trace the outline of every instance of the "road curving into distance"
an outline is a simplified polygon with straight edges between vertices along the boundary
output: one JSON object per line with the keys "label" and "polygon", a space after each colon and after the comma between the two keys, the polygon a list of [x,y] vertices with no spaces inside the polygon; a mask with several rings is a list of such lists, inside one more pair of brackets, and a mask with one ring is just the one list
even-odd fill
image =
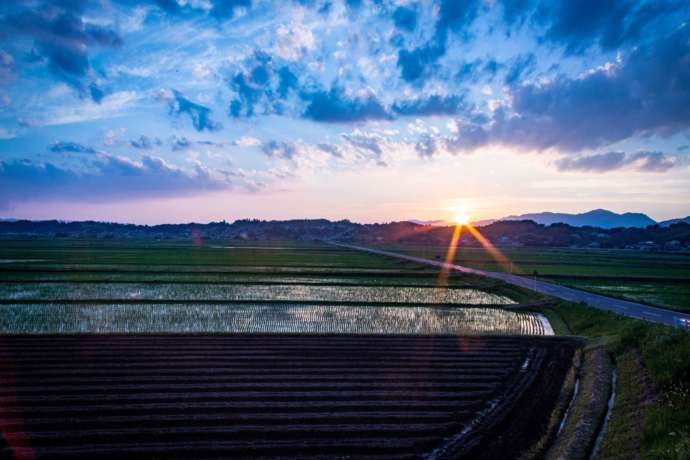
{"label": "road curving into distance", "polygon": [[522,276],[507,273],[482,270],[445,262],[431,260],[418,257],[351,244],[329,241],[330,244],[346,248],[438,267],[470,274],[478,275],[500,280],[507,283],[572,302],[583,302],[592,307],[613,312],[633,318],[680,328],[690,329],[690,314],[681,313],[676,311],[654,307],[634,302],[617,299]]}

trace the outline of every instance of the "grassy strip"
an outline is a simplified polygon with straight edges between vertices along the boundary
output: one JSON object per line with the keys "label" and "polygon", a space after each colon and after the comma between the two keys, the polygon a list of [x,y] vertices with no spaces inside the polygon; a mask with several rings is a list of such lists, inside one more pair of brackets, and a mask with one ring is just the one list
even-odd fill
{"label": "grassy strip", "polygon": [[617,358],[617,370],[618,382],[615,403],[605,437],[598,455],[597,459],[639,459],[641,455],[643,423],[650,405],[654,403],[652,386],[648,374],[642,365],[639,353],[635,350],[631,350],[621,353]]}
{"label": "grassy strip", "polygon": [[[587,337],[592,344],[605,344],[615,355],[622,367],[618,382],[620,395],[615,404],[632,400],[643,395],[645,400],[652,399],[640,392],[640,383],[645,377],[640,368],[635,369],[627,353],[637,353],[641,359],[641,364],[647,372],[657,397],[649,403],[648,412],[631,412],[622,408],[614,409],[609,427],[610,431],[605,438],[601,453],[615,459],[618,452],[627,452],[629,447],[624,444],[640,436],[640,432],[623,434],[627,430],[633,429],[642,430],[641,458],[690,459],[690,395],[687,388],[690,377],[690,336],[688,332],[617,315],[613,313],[594,309],[578,304],[563,302],[553,307],[552,311],[561,317],[572,333]],[[625,422],[630,416],[645,420],[639,426]],[[633,402],[632,409],[638,406]]]}
{"label": "grassy strip", "polygon": [[611,387],[611,379],[612,364],[609,352],[603,347],[585,349],[583,366],[581,370],[581,388],[569,415],[564,428],[556,443],[548,453],[546,459],[588,459],[602,420],[606,414]]}
{"label": "grassy strip", "polygon": [[[655,285],[644,285],[638,284],[635,289],[628,292],[623,292],[618,289],[630,283],[616,282],[614,287],[611,287],[612,282],[608,281],[606,285],[600,286],[575,282],[554,280],[559,284],[577,289],[618,299],[641,303],[659,308],[685,312],[690,311],[690,290],[683,285],[676,283],[670,285],[676,290],[669,290],[669,283],[664,284],[660,282]],[[641,287],[646,286],[645,290]]]}

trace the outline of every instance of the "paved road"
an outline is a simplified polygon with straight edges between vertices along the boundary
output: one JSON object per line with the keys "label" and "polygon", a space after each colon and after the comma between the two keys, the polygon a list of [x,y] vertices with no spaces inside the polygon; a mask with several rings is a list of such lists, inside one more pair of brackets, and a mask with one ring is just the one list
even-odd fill
{"label": "paved road", "polygon": [[422,264],[498,279],[511,284],[542,293],[565,300],[575,302],[583,302],[592,307],[617,313],[626,316],[672,326],[690,329],[690,315],[669,310],[657,308],[638,303],[613,298],[583,291],[551,283],[502,272],[495,272],[476,269],[455,264],[426,259],[367,247],[335,242],[330,242],[331,244],[351,249],[410,261]]}

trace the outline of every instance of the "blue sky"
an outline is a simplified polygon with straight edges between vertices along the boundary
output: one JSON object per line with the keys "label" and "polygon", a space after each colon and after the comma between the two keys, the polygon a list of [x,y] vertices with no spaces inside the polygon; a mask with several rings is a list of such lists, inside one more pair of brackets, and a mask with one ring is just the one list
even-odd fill
{"label": "blue sky", "polygon": [[0,217],[91,219],[152,223],[219,219],[328,217],[370,222],[415,218],[448,218],[458,206],[469,210],[473,219],[536,211],[581,211],[601,207],[622,211],[643,211],[658,219],[690,215],[690,8],[686,1],[546,1],[538,0],[396,1],[140,0],[6,1],[0,7]]}

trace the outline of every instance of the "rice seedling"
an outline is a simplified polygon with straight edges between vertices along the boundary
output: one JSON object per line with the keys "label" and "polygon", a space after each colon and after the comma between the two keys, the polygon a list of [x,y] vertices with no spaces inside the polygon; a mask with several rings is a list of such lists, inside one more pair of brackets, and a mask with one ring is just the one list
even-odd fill
{"label": "rice seedling", "polygon": [[0,332],[8,334],[93,333],[183,333],[197,332],[218,333],[268,333],[335,334],[472,335],[491,334],[544,335],[549,334],[538,314],[494,308],[410,307],[402,307],[282,304],[276,305],[260,305],[248,303],[230,306],[214,304],[143,304],[10,304],[0,305]]}
{"label": "rice seedling", "polygon": [[500,305],[515,304],[513,300],[505,296],[470,288],[401,287],[391,286],[335,286],[290,284],[286,285],[259,285],[243,284],[233,285],[211,284],[186,284],[182,283],[160,284],[115,283],[15,283],[0,285],[0,298],[13,300],[32,301],[116,300],[127,299],[164,301],[171,299],[178,301],[258,301],[263,300],[293,302],[305,301],[377,303],[433,304],[486,305]]}

